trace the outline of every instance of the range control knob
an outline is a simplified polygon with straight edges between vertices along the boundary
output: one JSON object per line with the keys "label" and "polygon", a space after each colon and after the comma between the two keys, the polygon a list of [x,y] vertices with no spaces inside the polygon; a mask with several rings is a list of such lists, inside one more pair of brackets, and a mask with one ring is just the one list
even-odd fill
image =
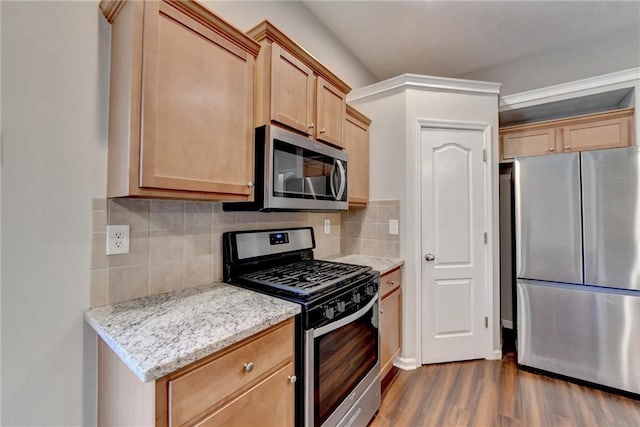
{"label": "range control knob", "polygon": [[339,312],[341,313],[345,311],[346,307],[346,303],[343,301],[338,301],[336,307],[338,311]]}
{"label": "range control knob", "polygon": [[372,286],[367,286],[365,291],[368,296],[373,296],[375,292],[374,291],[374,287]]}
{"label": "range control knob", "polygon": [[325,318],[330,320],[334,318],[335,314],[335,311],[333,307],[326,307],[324,312]]}
{"label": "range control knob", "polygon": [[361,301],[361,297],[359,292],[354,292],[352,298],[354,303],[360,303]]}

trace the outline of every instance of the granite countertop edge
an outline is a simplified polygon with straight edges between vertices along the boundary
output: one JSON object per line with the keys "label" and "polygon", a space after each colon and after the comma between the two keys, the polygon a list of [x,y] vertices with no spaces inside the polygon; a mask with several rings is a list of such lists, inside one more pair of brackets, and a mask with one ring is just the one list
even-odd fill
{"label": "granite countertop edge", "polygon": [[404,260],[400,258],[396,258],[356,254],[350,254],[348,255],[341,255],[327,258],[327,260],[338,262],[361,265],[370,267],[374,270],[379,271],[381,275],[383,275],[398,268],[404,264]]}
{"label": "granite countertop edge", "polygon": [[[102,307],[97,307],[86,312],[84,316],[86,321],[106,344],[142,382],[151,382],[266,329],[292,317],[301,312],[300,305],[221,282],[215,282],[210,284],[186,290],[151,296]],[[180,330],[178,324],[176,332],[163,335],[153,328],[154,315],[143,311],[150,306],[156,309],[158,319],[162,316],[180,315],[179,310],[184,311],[184,307],[172,308],[171,305],[185,297],[193,296],[197,298],[200,291],[203,295],[209,291],[226,292],[240,296],[245,304],[255,304],[258,310],[266,302],[271,303],[271,312],[258,313],[255,318],[244,322],[234,322],[232,313],[209,312],[197,313],[206,316],[216,316],[216,324],[222,323],[226,327],[211,331],[210,327],[205,341],[198,341],[191,347],[185,347],[186,342],[175,343],[184,329]],[[130,316],[136,312],[135,303],[142,308],[138,310],[147,328],[138,336],[134,336],[136,342],[141,340],[152,348],[146,353],[133,354],[130,342],[131,336],[118,339],[117,330],[122,329],[126,330],[129,322],[132,328],[139,326],[137,322],[117,317],[122,312],[117,308],[126,307],[123,311]],[[165,350],[165,355],[158,361],[153,360],[153,349]],[[187,335],[195,333],[198,325],[191,325],[187,324]],[[115,312],[103,316],[94,317],[94,313],[109,312]],[[178,348],[174,352],[166,351],[172,344]],[[200,325],[209,319],[200,319]],[[228,323],[239,327],[228,327]],[[219,300],[225,299],[226,295],[222,295]],[[147,339],[154,341],[149,345]],[[194,314],[189,312],[183,315]]]}

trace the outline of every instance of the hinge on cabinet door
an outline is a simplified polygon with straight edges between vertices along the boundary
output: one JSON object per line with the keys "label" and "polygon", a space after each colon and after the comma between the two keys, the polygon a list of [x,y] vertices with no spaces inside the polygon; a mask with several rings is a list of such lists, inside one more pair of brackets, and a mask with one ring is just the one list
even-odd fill
{"label": "hinge on cabinet door", "polygon": [[484,244],[486,245],[488,242],[488,236],[487,232],[484,232]]}
{"label": "hinge on cabinet door", "polygon": [[485,328],[488,328],[488,318],[486,315],[484,319],[485,321]]}
{"label": "hinge on cabinet door", "polygon": [[487,150],[485,149],[483,149],[483,161],[486,162],[487,160]]}

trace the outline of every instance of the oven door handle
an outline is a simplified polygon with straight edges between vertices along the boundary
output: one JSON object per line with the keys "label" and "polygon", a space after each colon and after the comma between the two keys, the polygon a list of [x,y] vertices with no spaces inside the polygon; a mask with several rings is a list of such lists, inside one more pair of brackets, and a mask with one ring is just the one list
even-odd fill
{"label": "oven door handle", "polygon": [[376,293],[369,303],[357,312],[340,319],[336,321],[316,329],[314,329],[313,333],[313,337],[316,338],[333,331],[347,324],[352,322],[360,317],[373,307],[377,303],[378,299],[378,294]]}

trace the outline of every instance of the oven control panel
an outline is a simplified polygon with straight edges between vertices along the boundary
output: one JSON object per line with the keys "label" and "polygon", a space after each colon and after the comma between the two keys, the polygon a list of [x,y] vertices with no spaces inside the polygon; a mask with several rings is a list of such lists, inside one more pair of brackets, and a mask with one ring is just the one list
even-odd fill
{"label": "oven control panel", "polygon": [[379,283],[378,275],[371,277],[366,281],[353,286],[346,286],[342,292],[333,293],[331,298],[316,305],[308,310],[308,328],[317,328],[357,312],[364,307],[377,295]]}

